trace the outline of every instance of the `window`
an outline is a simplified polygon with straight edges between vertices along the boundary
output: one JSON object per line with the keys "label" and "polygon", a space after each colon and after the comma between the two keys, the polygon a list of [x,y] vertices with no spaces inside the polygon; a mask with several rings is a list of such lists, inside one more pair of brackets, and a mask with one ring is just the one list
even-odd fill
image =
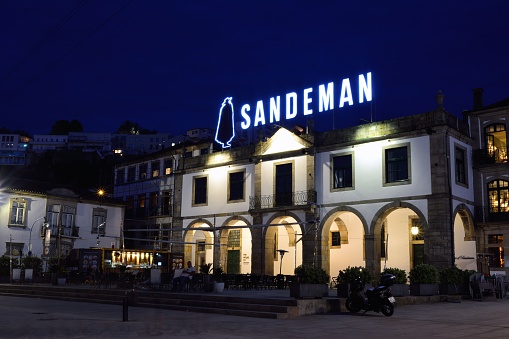
{"label": "window", "polygon": [[151,194],[150,192],[149,209],[149,216],[156,216],[161,215],[161,208],[159,204],[159,196],[158,192],[152,192]]}
{"label": "window", "polygon": [[193,204],[196,205],[202,205],[207,204],[207,177],[195,177],[193,183],[194,187],[193,194]]}
{"label": "window", "polygon": [[116,170],[116,181],[117,185],[121,185],[125,183],[125,180],[124,175],[125,171],[124,168],[121,168]]}
{"label": "window", "polygon": [[135,177],[136,169],[134,166],[132,166],[128,168],[128,175],[127,182],[133,182],[135,181]]}
{"label": "window", "polygon": [[27,205],[27,201],[23,199],[19,199],[15,198],[17,199],[11,199],[11,205],[9,221],[9,225],[14,226],[26,226],[25,224]]}
{"label": "window", "polygon": [[161,206],[161,215],[171,215],[171,199],[170,201],[171,195],[171,191],[164,191],[163,193],[162,191]]}
{"label": "window", "polygon": [[186,153],[185,151],[184,158],[191,158],[193,154],[192,151],[187,151]]}
{"label": "window", "polygon": [[159,176],[160,166],[160,161],[153,161],[151,164],[152,177],[157,177]]}
{"label": "window", "polygon": [[145,212],[146,200],[145,194],[140,194],[139,196],[138,194],[137,207],[137,215],[138,217],[142,217],[145,216]]}
{"label": "window", "polygon": [[244,176],[245,172],[243,171],[240,171],[236,172],[230,172],[229,175],[229,192],[228,201],[235,201],[244,200]]}
{"label": "window", "polygon": [[146,163],[139,165],[139,180],[142,180],[147,179],[148,175],[148,164]]}
{"label": "window", "polygon": [[341,245],[341,239],[340,232],[338,231],[334,231],[332,232],[331,233],[331,246],[333,247],[337,247]]}
{"label": "window", "polygon": [[202,155],[209,154],[209,149],[207,148],[203,148],[200,150],[200,154]]}
{"label": "window", "polygon": [[126,218],[130,218],[134,217],[134,197],[132,196],[127,196],[125,202],[126,202],[125,211],[125,216]]}
{"label": "window", "polygon": [[164,160],[164,174],[167,175],[171,174],[172,173],[173,163],[173,159],[169,158]]}
{"label": "window", "polygon": [[105,235],[106,233],[106,221],[107,211],[106,209],[98,208],[94,208],[93,212],[92,225],[91,233]]}
{"label": "window", "polygon": [[47,211],[46,219],[49,224],[51,228],[51,233],[53,234],[57,234],[57,233],[59,222],[60,205],[56,204],[52,205],[49,205]]}
{"label": "window", "polygon": [[5,255],[8,256],[12,255],[14,257],[19,257],[23,255],[23,253],[22,251],[24,247],[24,243],[14,242],[6,242],[6,247]]}
{"label": "window", "polygon": [[239,249],[240,247],[241,241],[240,243],[241,238],[241,234],[240,230],[230,230],[228,234],[228,238],[227,245],[228,249]]}
{"label": "window", "polygon": [[394,183],[408,181],[409,179],[409,166],[408,147],[406,146],[401,147],[391,148],[385,149],[385,183]]}
{"label": "window", "polygon": [[72,235],[72,230],[74,226],[75,214],[76,209],[73,207],[64,205],[63,207],[62,205],[62,227],[61,231],[63,235],[67,235],[68,236]]}
{"label": "window", "polygon": [[333,178],[332,188],[335,189],[345,188],[349,187],[353,187],[353,181],[352,158],[352,154],[340,156],[334,156],[332,160],[332,164],[333,166],[332,170]]}
{"label": "window", "polygon": [[490,213],[494,213],[509,212],[509,182],[504,180],[496,180],[488,183],[488,189],[489,203]]}
{"label": "window", "polygon": [[466,157],[466,151],[465,149],[458,146],[456,146],[455,149],[455,175],[456,183],[466,185],[467,183],[467,173],[466,168],[467,170]]}
{"label": "window", "polygon": [[499,163],[503,162],[507,162],[507,151],[506,130],[506,126],[503,124],[493,124],[485,128],[486,142],[487,151],[489,156],[493,158],[495,162]]}
{"label": "window", "polygon": [[275,165],[275,202],[277,207],[284,206],[293,206],[293,163],[285,163],[287,164]]}
{"label": "window", "polygon": [[488,244],[503,244],[503,235],[501,234],[489,234],[488,237]]}

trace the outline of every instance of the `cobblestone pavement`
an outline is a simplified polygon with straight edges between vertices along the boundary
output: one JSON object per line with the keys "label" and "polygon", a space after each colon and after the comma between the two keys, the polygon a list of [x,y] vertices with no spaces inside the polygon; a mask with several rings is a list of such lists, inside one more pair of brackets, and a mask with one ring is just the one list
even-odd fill
{"label": "cobblestone pavement", "polygon": [[335,337],[350,338],[367,337],[382,338],[397,337],[428,338],[432,337],[447,338],[509,338],[509,299],[486,302],[466,300],[459,303],[443,302],[439,303],[403,306],[397,307],[392,317],[386,317],[377,313],[355,314],[343,313],[307,316],[294,319],[265,319],[132,307],[128,308],[128,321],[124,321],[123,306],[29,298],[0,296],[0,338],[190,338],[328,338]]}

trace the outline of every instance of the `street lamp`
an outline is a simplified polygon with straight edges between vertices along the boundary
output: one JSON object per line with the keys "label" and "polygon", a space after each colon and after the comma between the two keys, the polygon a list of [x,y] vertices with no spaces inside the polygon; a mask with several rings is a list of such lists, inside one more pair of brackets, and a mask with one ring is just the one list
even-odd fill
{"label": "street lamp", "polygon": [[46,218],[47,217],[43,216],[35,220],[32,225],[30,229],[29,237],[28,250],[28,257],[31,257],[32,253],[31,235],[32,233],[33,228],[36,222],[44,218],[43,227],[48,227],[49,225],[49,223],[47,223]]}
{"label": "street lamp", "polygon": [[280,271],[279,273],[281,276],[282,272],[282,259],[283,261],[284,254],[288,252],[287,250],[279,249],[280,250],[276,250],[279,252],[281,260],[280,261]]}

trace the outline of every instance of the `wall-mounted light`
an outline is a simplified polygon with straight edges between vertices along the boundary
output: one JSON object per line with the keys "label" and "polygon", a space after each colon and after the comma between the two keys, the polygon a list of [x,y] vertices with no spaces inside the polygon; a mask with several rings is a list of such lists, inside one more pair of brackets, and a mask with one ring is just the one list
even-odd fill
{"label": "wall-mounted light", "polygon": [[415,236],[419,234],[419,227],[415,226],[412,226],[411,229],[411,234]]}

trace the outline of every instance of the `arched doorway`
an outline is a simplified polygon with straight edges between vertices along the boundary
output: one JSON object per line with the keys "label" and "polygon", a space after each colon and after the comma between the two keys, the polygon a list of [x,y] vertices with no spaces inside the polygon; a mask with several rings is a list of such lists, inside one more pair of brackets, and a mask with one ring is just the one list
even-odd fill
{"label": "arched doorway", "polygon": [[276,275],[280,273],[284,275],[293,275],[296,267],[302,264],[302,231],[298,220],[296,216],[285,215],[273,217],[269,222],[265,229],[265,274],[272,275]]}

